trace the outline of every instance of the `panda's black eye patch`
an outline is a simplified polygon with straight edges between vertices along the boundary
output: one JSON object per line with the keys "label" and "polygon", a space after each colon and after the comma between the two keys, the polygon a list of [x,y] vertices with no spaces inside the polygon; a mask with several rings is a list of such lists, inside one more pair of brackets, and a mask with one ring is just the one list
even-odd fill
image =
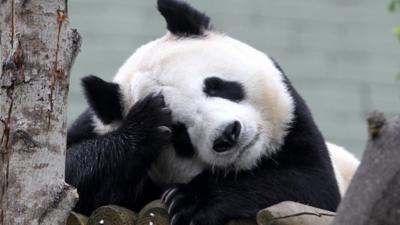
{"label": "panda's black eye patch", "polygon": [[240,83],[232,81],[227,81],[217,77],[209,77],[204,80],[204,86],[203,90],[206,95],[212,97],[218,97],[230,100],[236,102],[242,101],[245,97],[245,93],[243,87]]}
{"label": "panda's black eye patch", "polygon": [[189,135],[186,126],[182,123],[177,123],[172,126],[172,134],[173,132],[172,138],[172,142],[174,146],[175,151],[178,156],[185,158],[190,158],[194,155],[195,151]]}

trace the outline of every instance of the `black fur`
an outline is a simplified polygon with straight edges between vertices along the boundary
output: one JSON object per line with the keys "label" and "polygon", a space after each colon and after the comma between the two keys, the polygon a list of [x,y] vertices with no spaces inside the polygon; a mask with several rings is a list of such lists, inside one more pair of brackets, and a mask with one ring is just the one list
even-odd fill
{"label": "black fur", "polygon": [[176,154],[180,157],[186,158],[190,158],[194,156],[195,151],[194,147],[191,142],[189,134],[188,134],[186,126],[182,123],[177,123],[173,125],[172,129],[173,133],[172,137],[172,141]]}
{"label": "black fur", "polygon": [[[209,172],[205,172],[194,179],[188,184],[176,186],[177,190],[165,201],[170,208],[172,205],[170,217],[175,218],[173,225],[195,224],[202,225],[214,225],[225,224],[229,219],[248,218],[254,218],[259,210],[280,202],[289,200],[299,202],[329,210],[335,211],[339,201],[339,197],[334,182],[327,171],[319,167],[325,165],[306,165],[310,163],[307,159],[304,163],[296,162],[288,162],[278,156],[275,161],[265,159],[257,169],[245,172],[241,172],[237,175],[233,174],[216,179],[214,174]],[[300,160],[307,156],[303,156]]]}
{"label": "black fur", "polygon": [[119,86],[117,84],[104,81],[98,77],[92,75],[82,78],[82,85],[84,89],[85,95],[90,107],[94,110],[95,113],[103,123],[108,124],[114,121],[122,119],[122,111],[123,109],[120,101],[121,99]]}
{"label": "black fur", "polygon": [[67,146],[68,148],[71,144],[80,142],[86,139],[94,138],[96,136],[94,132],[93,131],[94,127],[93,124],[92,119],[94,115],[93,111],[91,109],[87,109],[74,121],[68,130],[67,135]]}
{"label": "black fur", "polygon": [[203,35],[205,30],[210,29],[210,20],[208,16],[201,12],[195,9],[185,2],[178,0],[158,0],[158,9],[165,19],[167,23],[167,27],[170,32],[178,36],[185,36],[183,37],[192,36],[199,36]]}
{"label": "black fur", "polygon": [[208,95],[206,96],[224,98],[235,102],[239,102],[243,100],[245,97],[245,93],[243,88],[241,84],[237,82],[230,81],[226,81],[220,78],[216,77],[210,77],[206,79],[205,78],[203,91]]}
{"label": "black fur", "polygon": [[[88,215],[96,208],[105,204],[115,204],[138,210],[149,201],[158,198],[161,191],[149,181],[147,174],[152,162],[156,159],[163,146],[169,143],[170,133],[160,127],[171,127],[171,118],[170,111],[166,108],[162,95],[151,95],[136,103],[130,110],[127,116],[123,119],[121,127],[104,135],[95,135],[93,130],[88,129],[87,124],[91,118],[91,113],[84,113],[74,126],[69,130],[68,141],[69,145],[66,156],[66,181],[77,188],[80,198],[75,208],[76,211]],[[141,190],[146,190],[145,195]],[[77,138],[78,136],[88,138]]]}

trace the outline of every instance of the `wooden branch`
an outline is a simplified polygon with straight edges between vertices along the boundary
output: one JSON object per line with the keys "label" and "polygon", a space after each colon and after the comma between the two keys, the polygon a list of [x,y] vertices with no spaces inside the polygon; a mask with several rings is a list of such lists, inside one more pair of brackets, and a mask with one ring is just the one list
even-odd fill
{"label": "wooden branch", "polygon": [[0,15],[2,58],[3,63],[0,78],[0,225],[39,224],[65,224],[68,213],[76,202],[77,196],[76,191],[64,182],[64,169],[66,142],[66,109],[70,69],[79,50],[80,44],[80,37],[76,30],[70,29],[68,20],[66,0],[31,1],[27,0],[1,0],[0,5]]}
{"label": "wooden branch", "polygon": [[[159,200],[156,200],[146,205],[138,214],[125,208],[113,205],[109,205],[98,208],[89,218],[73,212],[69,216],[67,225],[96,225],[100,224],[131,225],[147,225],[151,224],[156,225],[170,225],[170,217],[168,214],[166,206]],[[329,225],[333,220],[335,213],[294,202],[287,201],[275,205],[260,211],[257,216],[257,219],[238,219],[229,221],[226,225],[298,225],[302,224],[307,225]]]}
{"label": "wooden branch", "polygon": [[285,201],[260,211],[257,216],[257,223],[260,225],[298,225],[302,224],[307,225],[329,225],[333,220],[335,216],[335,213],[321,209],[294,202],[289,201]]}
{"label": "wooden branch", "polygon": [[113,205],[106,205],[108,206],[103,206],[95,210],[89,219],[88,224],[89,225],[135,225],[135,221],[137,220],[137,214],[130,210],[119,206]]}
{"label": "wooden branch", "polygon": [[400,117],[395,117],[387,121],[382,113],[373,112],[368,119],[369,135],[370,139],[368,142],[361,164],[355,175],[343,200],[339,207],[336,218],[333,225],[362,225],[366,224],[371,225],[398,225],[400,222]]}
{"label": "wooden branch", "polygon": [[159,200],[156,200],[148,204],[139,212],[138,219],[136,223],[136,225],[147,225],[151,224],[156,225],[168,225],[170,224],[170,220],[166,206]]}

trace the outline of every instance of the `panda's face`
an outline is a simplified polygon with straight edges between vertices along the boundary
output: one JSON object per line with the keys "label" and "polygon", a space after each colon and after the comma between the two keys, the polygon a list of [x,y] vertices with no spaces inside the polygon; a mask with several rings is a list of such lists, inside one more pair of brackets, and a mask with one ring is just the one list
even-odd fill
{"label": "panda's face", "polygon": [[138,100],[149,94],[160,92],[164,95],[166,103],[171,110],[174,122],[186,132],[188,140],[193,147],[194,154],[201,162],[210,167],[225,168],[233,168],[237,170],[250,169],[256,165],[259,159],[266,155],[271,154],[281,145],[287,129],[293,117],[293,103],[284,83],[282,75],[267,56],[247,45],[219,33],[209,32],[202,37],[194,38],[178,38],[173,35],[169,34],[140,48],[120,69],[114,81],[120,84],[125,100],[125,105],[131,106]]}

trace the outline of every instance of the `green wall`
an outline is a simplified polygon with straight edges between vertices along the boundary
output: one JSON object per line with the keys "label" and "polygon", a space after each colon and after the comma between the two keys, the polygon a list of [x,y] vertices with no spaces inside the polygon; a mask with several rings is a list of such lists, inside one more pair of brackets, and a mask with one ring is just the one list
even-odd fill
{"label": "green wall", "polygon": [[[400,17],[388,14],[386,1],[368,0],[308,0],[304,1],[274,0],[254,0],[250,1],[238,0],[192,0],[191,3],[207,12],[211,17],[216,28],[267,53],[277,59],[299,91],[307,101],[323,133],[327,139],[343,146],[360,155],[365,146],[366,138],[365,116],[370,110],[379,109],[389,115],[400,113],[400,81],[396,80],[396,74],[400,69],[400,43],[392,36],[392,29],[396,24],[400,24]],[[69,0],[69,11],[71,24],[83,35],[83,45],[72,72],[69,100],[69,119],[70,123],[84,108],[85,104],[78,79],[85,75],[94,74],[109,80],[127,57],[138,47],[164,34],[165,30],[164,21],[155,10],[155,0],[116,0],[112,1],[98,0]]]}

